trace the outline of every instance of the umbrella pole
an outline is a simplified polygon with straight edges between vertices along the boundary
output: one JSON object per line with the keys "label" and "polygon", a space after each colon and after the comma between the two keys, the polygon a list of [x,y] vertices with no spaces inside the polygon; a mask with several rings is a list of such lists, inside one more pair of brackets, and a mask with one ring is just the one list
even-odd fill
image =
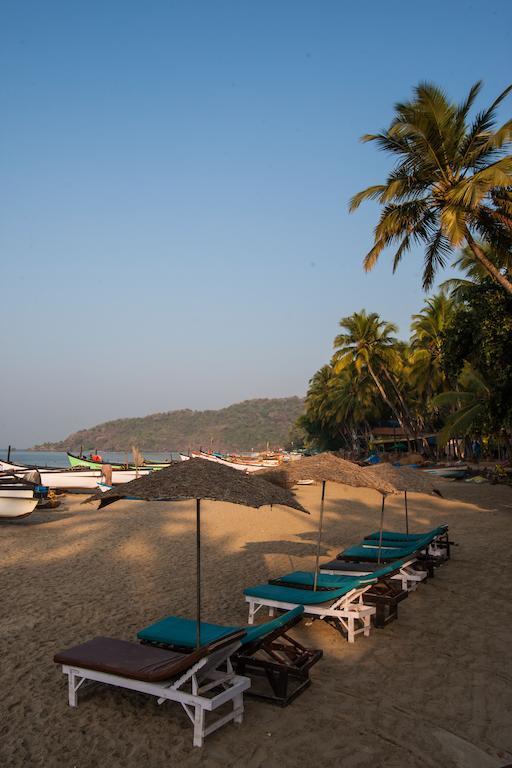
{"label": "umbrella pole", "polygon": [[200,499],[196,499],[196,616],[197,620],[196,629],[196,645],[198,649],[201,645],[200,629],[201,615],[201,552],[200,548],[201,542],[201,532],[200,527],[201,523],[200,512]]}
{"label": "umbrella pole", "polygon": [[315,568],[314,581],[313,590],[316,591],[317,587],[319,568],[319,562],[321,541],[323,522],[324,507],[325,493],[326,482],[324,479],[322,482],[322,489],[320,507],[319,529],[318,534],[316,557]]}
{"label": "umbrella pole", "polygon": [[404,491],[405,507],[405,513],[406,527],[406,531],[407,535],[409,533],[408,514],[408,505],[407,494],[407,490]]}
{"label": "umbrella pole", "polygon": [[383,534],[384,511],[385,501],[385,496],[383,493],[382,500],[381,510],[380,529],[379,543],[378,554],[378,558],[377,563],[380,564],[381,560],[381,554]]}

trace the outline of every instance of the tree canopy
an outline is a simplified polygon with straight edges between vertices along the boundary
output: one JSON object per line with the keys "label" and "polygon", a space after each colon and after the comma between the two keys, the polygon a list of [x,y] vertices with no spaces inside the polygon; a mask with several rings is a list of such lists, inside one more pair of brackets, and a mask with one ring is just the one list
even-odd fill
{"label": "tree canopy", "polygon": [[425,289],[431,288],[438,267],[444,266],[452,250],[467,245],[473,259],[498,283],[512,295],[512,281],[489,257],[477,241],[492,243],[496,253],[511,253],[512,240],[512,119],[497,126],[497,109],[512,89],[511,84],[485,109],[471,117],[471,112],[482,85],[479,81],[472,87],[464,100],[459,104],[452,102],[440,88],[430,83],[420,83],[414,90],[413,99],[395,105],[395,115],[388,128],[378,133],[364,135],[361,140],[374,143],[393,158],[394,166],[384,183],[375,184],[352,196],[349,210],[354,211],[365,200],[377,200],[382,206],[380,219],[375,229],[373,246],[364,259],[365,270],[372,269],[384,248],[394,247],[393,271],[413,245],[423,245],[425,249],[423,283]]}

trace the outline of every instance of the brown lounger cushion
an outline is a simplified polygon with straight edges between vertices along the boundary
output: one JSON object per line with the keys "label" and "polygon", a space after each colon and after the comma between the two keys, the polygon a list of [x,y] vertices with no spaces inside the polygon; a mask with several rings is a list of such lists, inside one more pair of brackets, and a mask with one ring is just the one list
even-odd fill
{"label": "brown lounger cushion", "polygon": [[181,674],[210,652],[211,646],[203,646],[187,654],[162,649],[147,645],[142,645],[122,640],[105,637],[97,637],[85,643],[57,653],[53,658],[56,663],[84,668],[147,682],[157,682],[171,679]]}

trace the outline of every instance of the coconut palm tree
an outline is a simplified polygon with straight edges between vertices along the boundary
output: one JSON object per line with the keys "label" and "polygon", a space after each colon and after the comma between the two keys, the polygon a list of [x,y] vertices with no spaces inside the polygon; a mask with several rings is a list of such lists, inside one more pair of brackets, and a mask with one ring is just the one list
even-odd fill
{"label": "coconut palm tree", "polygon": [[398,331],[394,324],[381,320],[377,313],[368,314],[363,310],[343,319],[338,323],[345,332],[337,335],[334,341],[335,351],[332,362],[334,372],[338,373],[352,366],[357,375],[368,373],[382,398],[406,433],[410,435],[413,431],[397,381],[396,371],[401,367],[400,355],[397,346],[399,341],[392,335]]}
{"label": "coconut palm tree", "polygon": [[396,246],[393,265],[395,270],[403,256],[413,245],[425,244],[424,289],[431,288],[437,267],[445,265],[447,254],[466,243],[475,260],[507,291],[512,294],[512,283],[508,275],[504,275],[487,256],[477,240],[492,242],[497,252],[509,252],[512,241],[512,119],[496,128],[496,110],[512,89],[509,85],[487,109],[477,114],[469,125],[470,111],[481,88],[479,81],[470,90],[464,102],[458,105],[450,101],[443,91],[433,84],[421,83],[415,88],[413,100],[395,105],[395,115],[388,129],[380,133],[364,135],[361,140],[376,142],[379,148],[388,152],[397,160],[385,183],[371,186],[355,195],[349,204],[352,212],[366,199],[378,200],[383,206],[379,222],[375,230],[374,245],[364,259],[364,266],[367,271],[374,267],[382,250],[388,246]]}
{"label": "coconut palm tree", "polygon": [[323,365],[313,376],[310,380],[308,391],[306,397],[306,410],[310,418],[315,420],[321,425],[325,427],[328,423],[330,418],[330,393],[333,374],[332,366],[328,365]]}
{"label": "coconut palm tree", "polygon": [[442,291],[434,297],[427,299],[420,313],[413,315],[411,327],[411,351],[409,361],[409,371],[411,383],[416,393],[427,401],[442,390],[445,385],[445,377],[442,367],[442,346],[443,334],[453,311],[454,301]]}
{"label": "coconut palm tree", "polygon": [[466,360],[459,378],[460,390],[440,393],[433,401],[437,407],[450,406],[453,410],[446,420],[445,425],[439,434],[438,439],[439,446],[444,446],[450,438],[469,434],[477,422],[484,417],[491,394],[491,389],[480,373]]}
{"label": "coconut palm tree", "polygon": [[[461,251],[455,261],[453,262],[452,267],[457,268],[467,276],[464,278],[451,278],[443,282],[440,286],[441,290],[448,291],[455,300],[463,300],[469,291],[477,285],[480,285],[489,275],[487,271],[480,262],[475,261],[471,250],[467,245]],[[490,244],[483,243],[479,243],[486,256],[498,269],[502,270],[504,274],[510,274],[512,271],[512,253],[503,253],[499,256]]]}

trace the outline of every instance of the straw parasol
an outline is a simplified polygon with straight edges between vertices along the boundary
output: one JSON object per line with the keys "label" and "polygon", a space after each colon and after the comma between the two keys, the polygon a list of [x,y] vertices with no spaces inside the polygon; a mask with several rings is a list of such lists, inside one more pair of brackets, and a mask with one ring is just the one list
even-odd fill
{"label": "straw parasol", "polygon": [[[102,494],[99,509],[124,498],[152,501],[176,501],[196,499],[196,569],[197,647],[200,644],[201,598],[201,568],[200,545],[201,501],[205,499],[226,502],[256,508],[266,505],[282,505],[309,514],[290,491],[272,484],[261,478],[235,470],[227,466],[205,461],[198,458],[183,462],[178,462],[145,476],[117,486]],[[98,495],[90,497],[88,500],[98,499]]]}
{"label": "straw parasol", "polygon": [[[388,463],[381,463],[364,469],[363,472],[371,474],[372,479],[379,478],[391,484],[400,492],[404,492],[406,533],[409,533],[407,491],[421,493],[442,495],[439,490],[435,487],[428,477],[424,475],[421,471],[408,467],[395,467]],[[382,547],[383,527],[384,505],[382,505],[381,520],[379,541],[378,562],[380,562],[380,555]]]}
{"label": "straw parasol", "polygon": [[439,491],[425,474],[420,470],[409,467],[397,467],[385,462],[362,469],[363,473],[371,473],[374,479],[376,477],[388,482],[401,491],[405,491],[441,495]]}
{"label": "straw parasol", "polygon": [[324,508],[326,481],[356,487],[368,487],[382,493],[382,506],[381,519],[383,519],[384,502],[386,494],[395,494],[399,492],[396,487],[385,479],[373,474],[370,470],[364,469],[352,462],[343,459],[330,452],[326,452],[290,463],[278,468],[272,468],[260,471],[257,475],[283,488],[290,488],[301,480],[313,480],[321,482],[322,486],[314,581],[314,591],[317,587]]}
{"label": "straw parasol", "polygon": [[406,532],[409,533],[408,520],[407,491],[420,493],[442,495],[427,476],[419,470],[408,467],[395,467],[388,463],[381,463],[362,470],[371,474],[373,479],[378,478],[390,483],[400,492],[404,492],[406,520]]}
{"label": "straw parasol", "polygon": [[397,489],[384,478],[373,476],[371,472],[352,462],[342,459],[330,451],[304,458],[297,461],[291,462],[276,468],[263,469],[256,475],[284,488],[291,488],[300,481],[309,479],[323,483],[329,481],[354,487],[370,487],[384,494],[396,493]]}

